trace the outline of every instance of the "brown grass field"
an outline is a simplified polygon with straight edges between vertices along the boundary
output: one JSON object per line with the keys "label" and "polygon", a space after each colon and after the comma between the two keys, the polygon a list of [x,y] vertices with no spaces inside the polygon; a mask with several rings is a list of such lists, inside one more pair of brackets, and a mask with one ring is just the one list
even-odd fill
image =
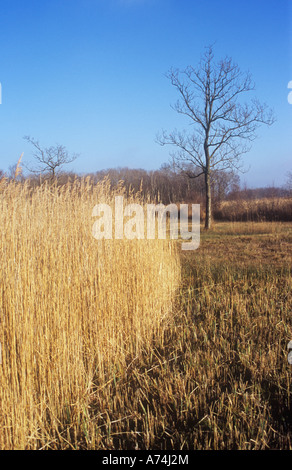
{"label": "brown grass field", "polygon": [[283,198],[272,197],[268,198],[254,199],[247,200],[241,199],[221,202],[218,207],[215,208],[213,216],[218,220],[227,221],[247,221],[260,222],[269,221],[273,222],[277,221],[282,222],[280,221],[292,222],[292,197]]}
{"label": "brown grass field", "polygon": [[200,248],[196,251],[182,252],[178,241],[160,240],[121,240],[97,241],[92,236],[92,207],[101,200],[112,204],[113,196],[105,182],[93,187],[84,181],[59,188],[45,185],[32,190],[25,185],[3,182],[0,189],[0,257],[0,339],[2,351],[0,401],[0,449],[43,449],[126,450],[130,449],[173,450],[209,449],[241,450],[292,449],[291,384],[291,368],[287,360],[287,344],[292,338],[292,276],[292,222],[218,222],[206,233],[202,228]]}

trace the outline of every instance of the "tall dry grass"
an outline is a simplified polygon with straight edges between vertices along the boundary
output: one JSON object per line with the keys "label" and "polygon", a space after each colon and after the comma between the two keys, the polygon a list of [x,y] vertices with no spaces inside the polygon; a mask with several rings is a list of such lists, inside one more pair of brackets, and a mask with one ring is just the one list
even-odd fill
{"label": "tall dry grass", "polygon": [[[121,370],[96,396],[90,419],[100,431],[100,441],[94,443],[95,436],[88,427],[83,442],[79,441],[80,448],[175,450],[262,450],[267,449],[292,450],[292,404],[291,367],[287,359],[287,344],[292,338],[292,275],[292,224],[250,223],[215,223],[212,231],[202,231],[200,248],[195,251],[181,251],[182,279],[176,307],[164,335],[154,341],[151,351],[141,355],[126,371]],[[97,418],[94,410],[107,409],[107,413]]]}
{"label": "tall dry grass", "polygon": [[216,220],[233,221],[239,221],[243,222],[250,221],[258,222],[269,221],[292,221],[292,198],[264,198],[260,199],[256,199],[246,200],[242,199],[231,201],[223,201],[219,207],[215,208],[213,215]]}
{"label": "tall dry grass", "polygon": [[[152,339],[163,331],[163,319],[167,318],[180,277],[180,266],[174,245],[168,240],[96,240],[92,235],[92,210],[95,204],[102,202],[113,204],[114,196],[123,193],[122,187],[111,193],[107,180],[93,187],[86,179],[60,187],[44,184],[32,190],[27,185],[3,180],[0,189],[0,259],[0,339],[2,350],[0,401],[0,449],[29,449],[54,448],[54,443],[64,442],[70,448],[74,439],[85,426],[92,397],[113,377],[116,370],[123,370],[148,347]],[[143,202],[131,195],[129,202]],[[107,409],[101,409],[100,413],[106,413]]]}

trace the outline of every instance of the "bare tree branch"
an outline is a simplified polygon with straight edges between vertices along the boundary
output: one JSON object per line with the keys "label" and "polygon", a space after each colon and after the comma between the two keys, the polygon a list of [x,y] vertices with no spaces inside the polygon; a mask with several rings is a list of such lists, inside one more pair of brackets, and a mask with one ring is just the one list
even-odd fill
{"label": "bare tree branch", "polygon": [[29,143],[33,145],[34,151],[32,155],[37,163],[37,166],[25,166],[29,171],[36,174],[43,174],[47,175],[50,179],[54,179],[63,166],[72,162],[79,156],[75,154],[70,156],[68,152],[64,146],[58,144],[47,148],[42,148],[38,141],[28,135],[23,138]]}
{"label": "bare tree branch", "polygon": [[215,63],[212,45],[206,49],[197,68],[189,66],[183,71],[171,68],[166,75],[178,92],[179,98],[172,108],[179,114],[184,115],[189,118],[192,125],[192,133],[174,131],[170,133],[163,131],[157,138],[157,142],[161,145],[171,145],[178,149],[172,157],[178,168],[183,167],[183,162],[191,163],[199,167],[205,176],[206,186],[206,228],[210,228],[211,220],[211,172],[216,169],[240,169],[240,157],[250,150],[252,141],[256,138],[256,131],[263,124],[272,125],[275,120],[273,113],[266,105],[253,98],[248,103],[242,102],[241,98],[244,94],[254,91],[255,87],[249,72],[243,73],[238,66],[228,57]]}

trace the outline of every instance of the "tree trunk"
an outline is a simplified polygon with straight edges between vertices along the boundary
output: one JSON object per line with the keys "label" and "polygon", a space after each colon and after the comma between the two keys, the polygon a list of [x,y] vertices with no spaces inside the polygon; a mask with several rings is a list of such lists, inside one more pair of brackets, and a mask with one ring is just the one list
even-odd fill
{"label": "tree trunk", "polygon": [[211,190],[210,163],[210,159],[208,143],[209,135],[209,127],[206,132],[206,136],[204,144],[205,157],[206,161],[205,174],[205,179],[206,201],[206,210],[205,229],[207,230],[211,228]]}
{"label": "tree trunk", "polygon": [[211,228],[211,189],[210,172],[206,170],[205,177],[206,197],[206,209],[205,228],[207,230]]}

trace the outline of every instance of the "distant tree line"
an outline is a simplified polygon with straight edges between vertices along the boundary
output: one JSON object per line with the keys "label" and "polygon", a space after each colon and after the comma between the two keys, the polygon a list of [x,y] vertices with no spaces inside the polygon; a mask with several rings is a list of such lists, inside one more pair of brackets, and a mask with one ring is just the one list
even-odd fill
{"label": "distant tree line", "polygon": [[279,187],[269,186],[265,187],[253,188],[244,187],[238,191],[234,191],[228,194],[226,200],[238,200],[236,199],[245,200],[265,199],[280,198],[286,198],[292,196],[292,187],[290,190],[285,184],[283,187]]}
{"label": "distant tree line", "polygon": [[[174,202],[185,203],[194,203],[201,204],[204,208],[205,202],[205,192],[206,188],[203,174],[195,178],[190,178],[185,171],[181,171],[177,169],[170,164],[163,164],[158,170],[133,169],[126,167],[121,167],[105,169],[83,175],[72,172],[60,172],[55,178],[54,182],[59,185],[63,185],[70,181],[84,177],[88,177],[93,184],[101,181],[105,178],[109,179],[112,188],[116,188],[122,181],[127,195],[131,191],[141,191],[144,196],[150,198],[151,200],[158,201],[166,205]],[[219,206],[222,201],[229,200],[247,200],[267,198],[282,198],[292,196],[291,174],[289,172],[287,183],[282,187],[269,187],[249,188],[245,185],[241,187],[239,175],[232,171],[220,170],[216,170],[212,172],[212,198],[214,202],[214,207]],[[16,179],[19,181],[27,181],[32,186],[37,186],[46,181],[52,181],[51,174],[41,173],[42,174],[30,173],[25,175],[21,172],[16,173],[16,169],[17,165],[12,165],[7,174],[0,170],[0,178]]]}
{"label": "distant tree line", "polygon": [[[189,177],[183,172],[176,170],[169,164],[163,164],[160,169],[148,171],[143,169],[131,169],[126,167],[103,170],[89,175],[95,183],[107,177],[110,181],[113,187],[118,185],[120,181],[123,181],[126,192],[135,191],[141,191],[145,196],[149,196],[153,200],[158,201],[164,204],[177,203],[194,203],[205,204],[205,187],[204,176],[202,175],[195,179]],[[214,203],[217,204],[221,201],[226,199],[231,192],[240,190],[240,181],[238,175],[230,171],[213,171],[212,178],[212,188]]]}

